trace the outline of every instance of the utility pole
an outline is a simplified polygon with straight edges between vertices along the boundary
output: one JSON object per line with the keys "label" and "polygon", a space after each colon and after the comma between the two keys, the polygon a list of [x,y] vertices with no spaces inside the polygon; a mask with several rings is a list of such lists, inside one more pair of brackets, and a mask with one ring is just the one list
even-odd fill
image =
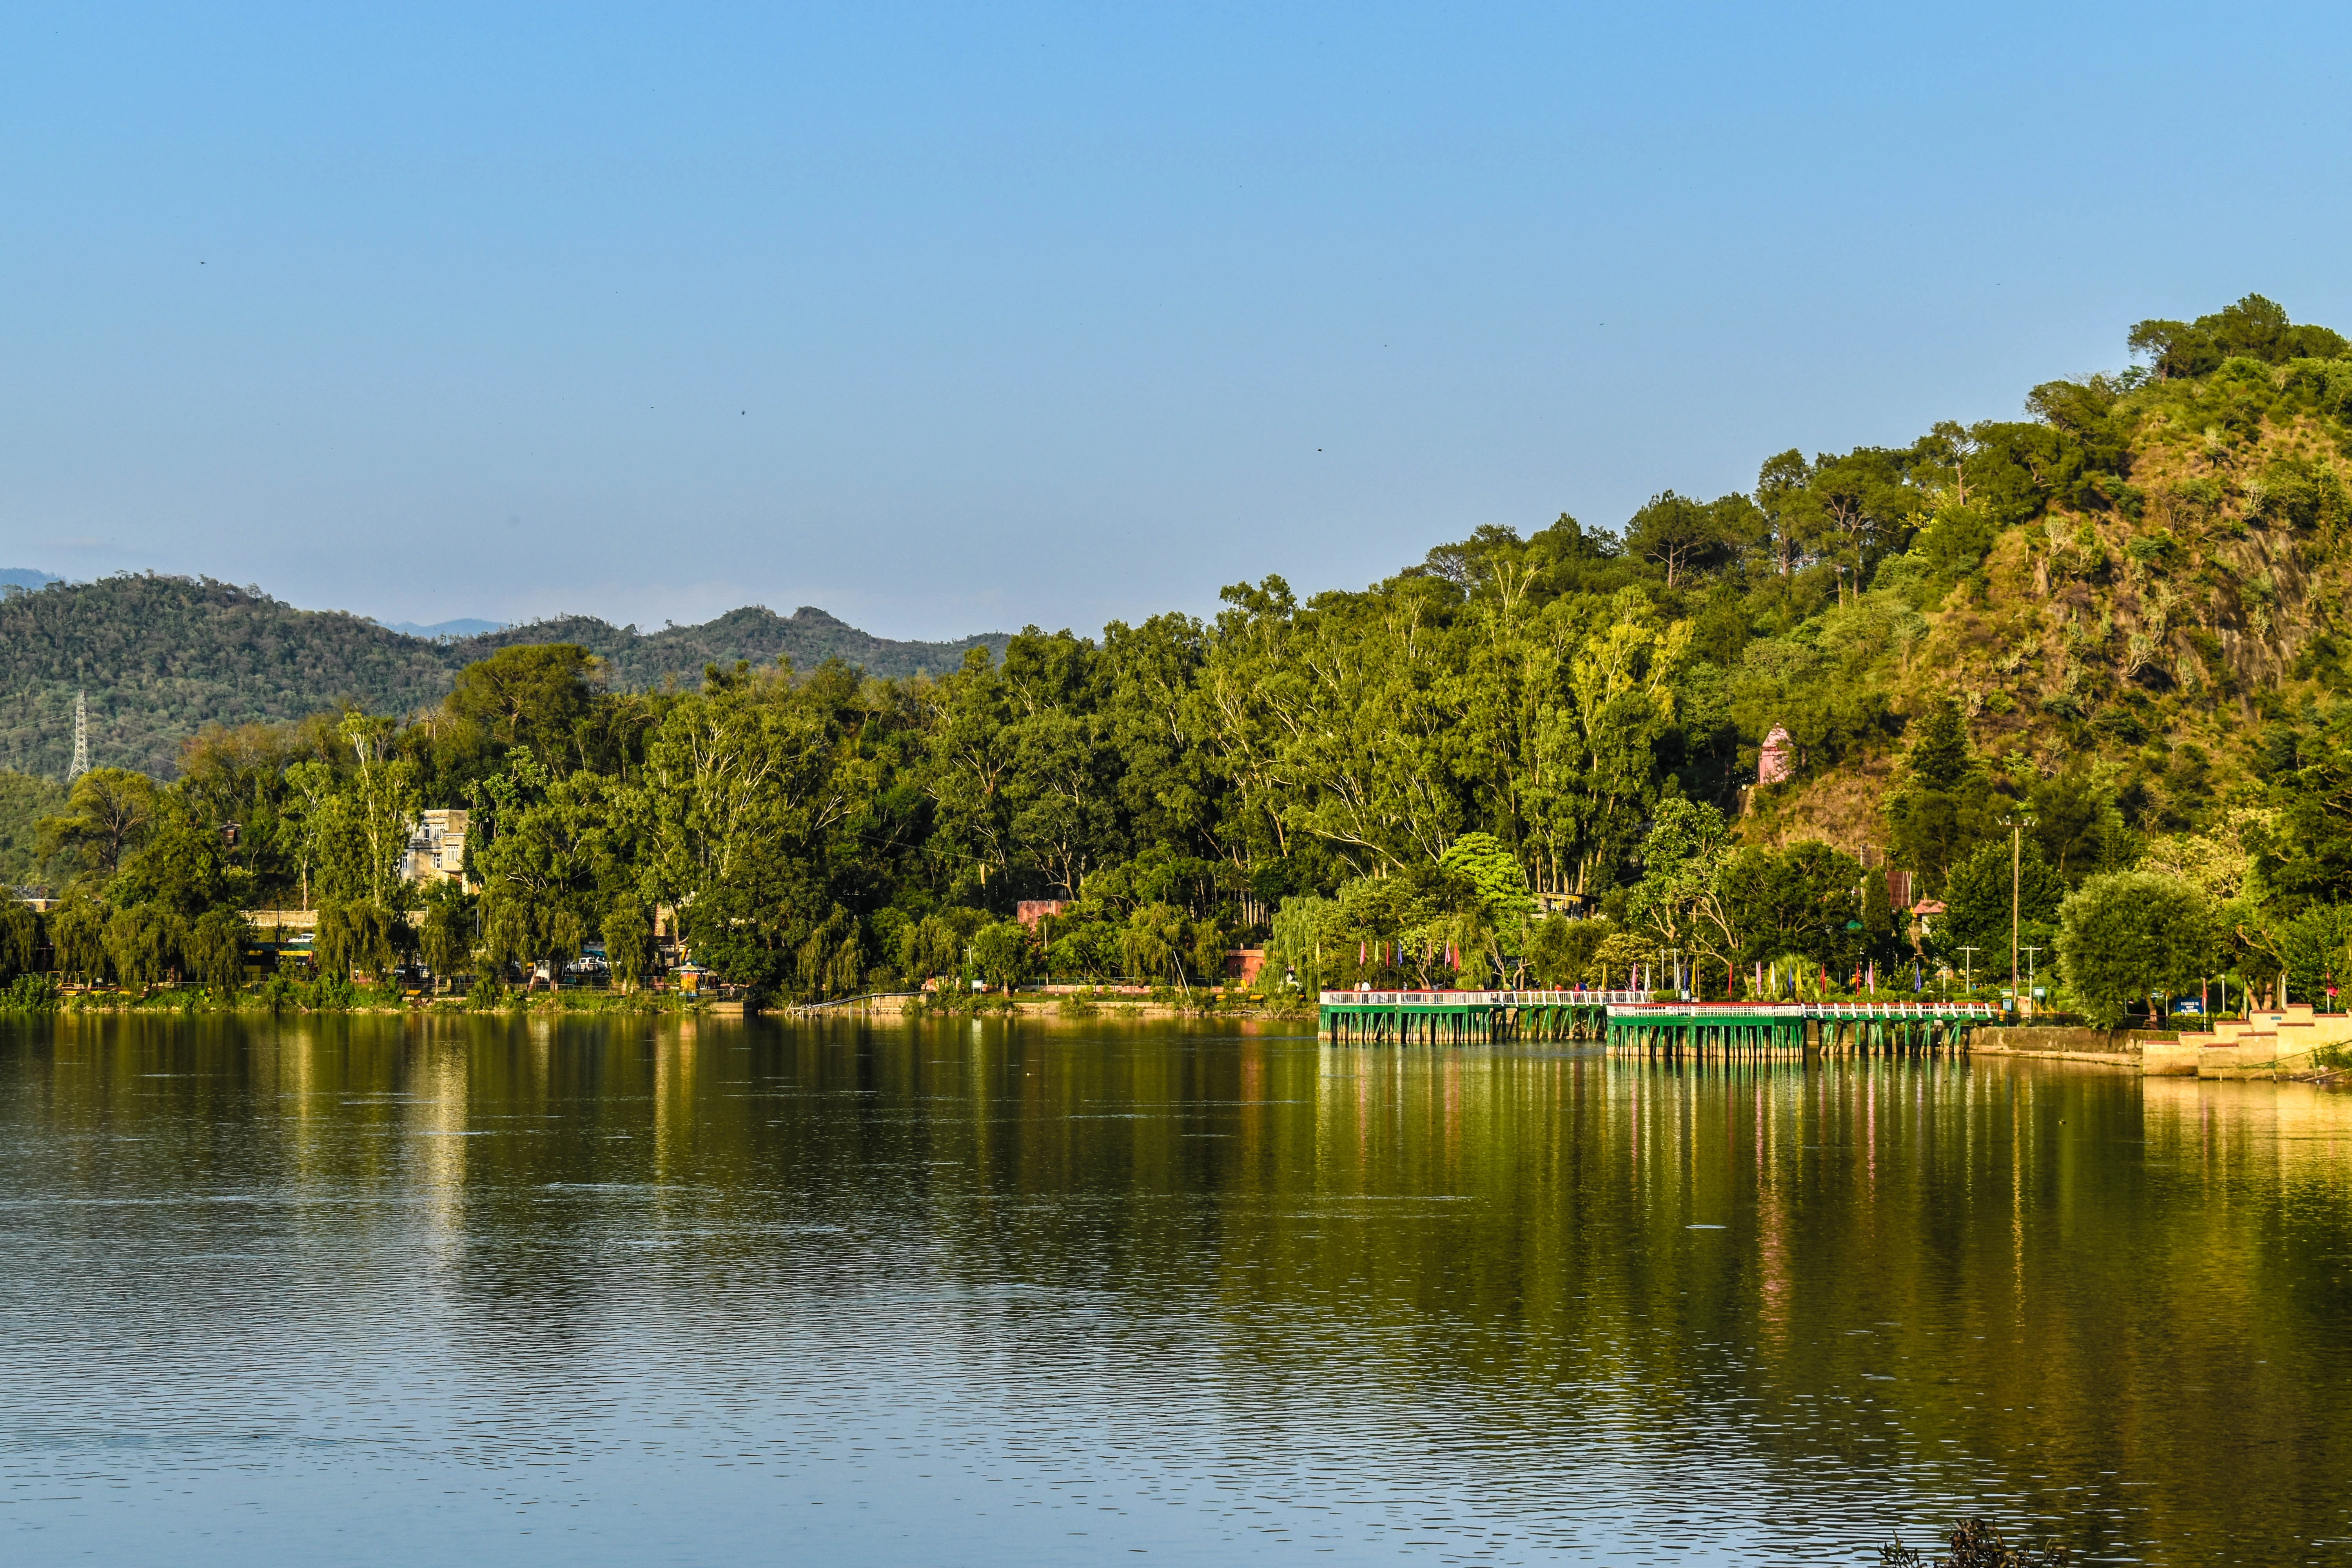
{"label": "utility pole", "polygon": [[2002,817],[2003,824],[2012,827],[2012,906],[2011,997],[2012,1008],[2022,1011],[2018,986],[2018,962],[2021,877],[2021,834],[2023,826],[2034,825],[2036,819],[2030,815],[2011,814]]}
{"label": "utility pole", "polygon": [[1964,990],[1972,992],[1972,956],[1974,952],[1981,950],[1974,946],[1963,944],[1960,949],[1964,955]]}
{"label": "utility pole", "polygon": [[2029,1000],[2034,985],[2034,958],[2040,950],[2039,946],[2028,944],[2023,950],[2027,955],[2027,983]]}
{"label": "utility pole", "polygon": [[90,771],[88,750],[86,693],[78,691],[75,720],[74,752],[72,763],[66,776],[68,784]]}

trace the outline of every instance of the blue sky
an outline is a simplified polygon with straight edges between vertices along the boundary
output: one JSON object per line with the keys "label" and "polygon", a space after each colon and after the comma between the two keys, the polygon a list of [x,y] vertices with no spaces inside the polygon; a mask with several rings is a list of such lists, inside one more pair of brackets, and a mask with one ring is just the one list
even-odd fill
{"label": "blue sky", "polygon": [[2131,321],[2208,311],[2251,289],[2349,331],[2344,13],[2245,7],[1220,6],[0,7],[0,567],[199,572],[392,620],[589,612],[651,626],[751,603],[822,605],[882,634],[919,637],[1213,610],[1219,585],[1278,571],[1303,591],[1362,584],[1482,524],[1618,523],[1653,491],[1744,489],[1771,451],[1906,441],[1937,417],[2011,416],[2034,381],[2121,363]]}

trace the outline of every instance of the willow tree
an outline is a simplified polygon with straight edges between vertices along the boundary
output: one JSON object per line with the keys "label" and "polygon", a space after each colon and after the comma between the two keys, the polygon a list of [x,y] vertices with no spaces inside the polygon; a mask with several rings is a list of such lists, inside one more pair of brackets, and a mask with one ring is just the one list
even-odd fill
{"label": "willow tree", "polygon": [[190,925],[184,949],[188,966],[194,976],[226,996],[234,994],[244,982],[244,954],[254,933],[251,926],[237,910],[215,908],[198,916]]}
{"label": "willow tree", "polygon": [[641,902],[626,896],[614,904],[604,916],[600,930],[614,985],[624,992],[636,990],[651,965],[653,930]]}
{"label": "willow tree", "polygon": [[39,940],[39,919],[27,905],[12,900],[0,907],[0,983],[32,969],[37,957]]}
{"label": "willow tree", "polygon": [[104,949],[121,986],[143,988],[160,983],[179,962],[185,924],[165,909],[152,904],[116,908],[107,915],[103,930]]}
{"label": "willow tree", "polygon": [[70,892],[48,919],[52,943],[58,971],[85,984],[96,984],[104,978],[108,963],[105,933],[108,910],[86,892]]}
{"label": "willow tree", "polygon": [[397,916],[369,901],[356,900],[322,904],[319,910],[313,942],[313,958],[321,978],[349,983],[357,973],[366,973],[380,982],[387,976],[397,958],[397,937],[407,929]]}
{"label": "willow tree", "polygon": [[474,914],[471,902],[458,883],[445,880],[433,884],[425,893],[423,918],[418,927],[419,952],[437,988],[468,969],[474,943]]}

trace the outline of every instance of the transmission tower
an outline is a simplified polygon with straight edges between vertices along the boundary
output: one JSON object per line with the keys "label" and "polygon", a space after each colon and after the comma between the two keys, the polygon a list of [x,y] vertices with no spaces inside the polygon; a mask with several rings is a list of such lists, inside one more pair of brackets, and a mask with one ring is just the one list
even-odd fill
{"label": "transmission tower", "polygon": [[73,761],[66,781],[69,784],[89,771],[87,730],[86,693],[78,692],[77,697]]}

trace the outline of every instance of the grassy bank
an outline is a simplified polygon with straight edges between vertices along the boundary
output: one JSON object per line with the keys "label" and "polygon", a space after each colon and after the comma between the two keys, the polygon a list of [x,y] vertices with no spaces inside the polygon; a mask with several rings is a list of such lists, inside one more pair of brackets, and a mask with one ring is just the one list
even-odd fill
{"label": "grassy bank", "polygon": [[[709,1014],[719,999],[667,993],[587,991],[527,993],[482,985],[465,996],[436,996],[331,980],[297,981],[282,975],[232,990],[196,984],[65,991],[47,975],[24,975],[0,993],[0,1013],[163,1013],[187,1015],[376,1014],[680,1015]],[[1074,994],[930,993],[909,996],[882,996],[823,1011],[867,1017],[1239,1018],[1313,1020],[1317,1009],[1312,998],[1166,987],[1146,994],[1104,992]],[[793,1011],[790,1004],[774,1003],[762,1009],[781,1016]]]}

